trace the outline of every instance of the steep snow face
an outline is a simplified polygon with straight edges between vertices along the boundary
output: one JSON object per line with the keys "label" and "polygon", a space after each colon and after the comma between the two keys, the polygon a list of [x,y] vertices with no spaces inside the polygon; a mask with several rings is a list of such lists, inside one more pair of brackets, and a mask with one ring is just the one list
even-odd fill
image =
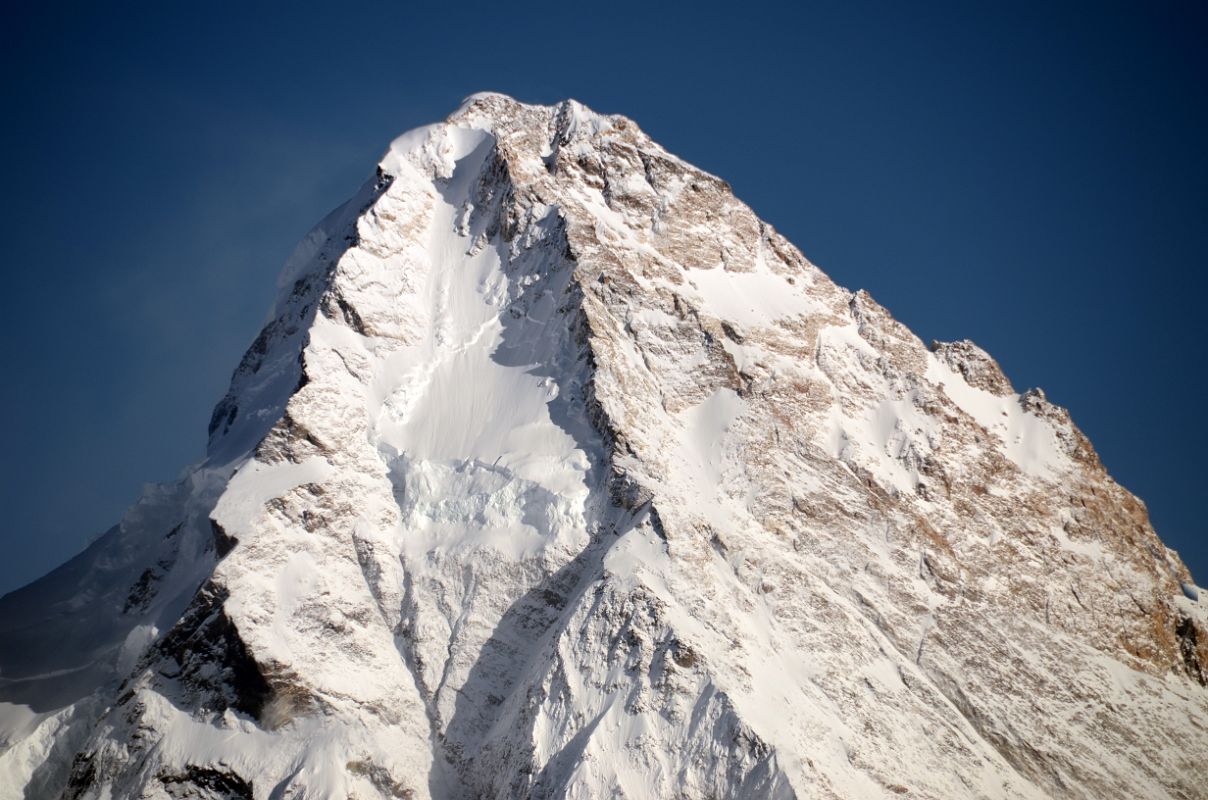
{"label": "steep snow face", "polygon": [[733,196],[725,183],[670,156],[624,117],[599,115],[572,101],[545,108],[489,93],[471,97],[446,120],[393,141],[374,178],[307,236],[285,268],[271,321],[246,354],[212,420],[208,457],[175,486],[152,489],[119,525],[73,562],[0,602],[0,798],[900,797],[1198,797],[1208,782],[1208,612],[1184,566],[1156,537],[1139,502],[1111,480],[1068,415],[1035,391],[1017,394],[990,357],[967,341],[926,347],[866,294],[840,289]]}

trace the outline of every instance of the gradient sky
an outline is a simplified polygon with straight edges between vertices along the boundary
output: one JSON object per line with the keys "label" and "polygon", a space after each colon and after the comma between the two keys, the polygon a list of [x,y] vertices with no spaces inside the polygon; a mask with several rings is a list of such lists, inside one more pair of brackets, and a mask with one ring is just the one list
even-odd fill
{"label": "gradient sky", "polygon": [[1158,533],[1181,553],[1201,582],[1208,580],[1208,545],[1201,507],[1205,261],[1208,237],[1208,5],[1189,0],[1124,4],[1046,3],[863,4],[846,2],[788,9],[788,4],[592,4],[455,3],[446,12],[400,4],[145,4],[33,4],[7,9],[0,33],[4,160],[2,342],[4,444],[0,477],[0,593],[39,576],[114,523],[145,482],[169,480],[202,453],[209,412],[265,316],[278,267],[310,226],[359,186],[395,134],[444,117],[465,95],[487,88],[539,103],[575,97],[597,110],[629,115],[667,149],[730,181],[739,195],[841,284],[867,290],[925,340],[971,338],[994,354],[1019,389],[1040,385],[1087,431],[1113,476],[1148,503]]}

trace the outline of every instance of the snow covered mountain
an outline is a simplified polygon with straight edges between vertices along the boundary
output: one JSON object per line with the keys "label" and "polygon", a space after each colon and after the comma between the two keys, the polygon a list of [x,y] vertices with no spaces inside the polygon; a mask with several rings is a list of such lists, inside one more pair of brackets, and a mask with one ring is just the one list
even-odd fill
{"label": "snow covered mountain", "polygon": [[598,115],[572,101],[541,108],[491,94],[473,96],[445,121],[407,133],[392,144],[373,179],[306,237],[284,269],[272,318],[246,354],[212,420],[207,456],[176,484],[150,489],[113,530],[59,570],[0,600],[0,799],[16,798],[776,798],[1208,798],[1208,600],[1150,526],[1143,504],[1111,480],[1068,414],[1035,389],[1018,395],[990,356],[969,342],[924,344],[864,293],[839,288],[714,178],[667,153],[624,117]]}

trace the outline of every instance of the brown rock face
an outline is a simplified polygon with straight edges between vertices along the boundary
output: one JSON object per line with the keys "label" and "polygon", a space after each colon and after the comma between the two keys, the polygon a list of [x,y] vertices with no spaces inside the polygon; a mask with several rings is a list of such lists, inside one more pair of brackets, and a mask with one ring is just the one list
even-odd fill
{"label": "brown rock face", "polygon": [[986,391],[998,396],[1006,396],[1014,393],[1014,389],[997,363],[987,353],[970,341],[966,340],[958,342],[945,342],[933,341],[930,350],[949,367],[960,374],[963,379],[972,387]]}

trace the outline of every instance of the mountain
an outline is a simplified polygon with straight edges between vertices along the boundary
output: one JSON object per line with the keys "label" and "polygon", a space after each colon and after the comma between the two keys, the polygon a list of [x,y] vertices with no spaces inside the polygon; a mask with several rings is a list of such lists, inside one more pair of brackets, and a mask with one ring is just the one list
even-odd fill
{"label": "mountain", "polygon": [[724,798],[1208,798],[1208,603],[1177,556],[1155,536],[1142,503],[1114,482],[1068,414],[1035,389],[1018,394],[991,357],[970,342],[924,344],[865,293],[841,289],[733,196],[727,183],[668,154],[625,117],[599,115],[572,101],[547,108],[476,94],[444,121],[394,140],[372,180],[308,234],[284,268],[275,307],[214,412],[206,456],[175,484],[151,488],[117,525],[67,565],[0,600],[0,798]]}

